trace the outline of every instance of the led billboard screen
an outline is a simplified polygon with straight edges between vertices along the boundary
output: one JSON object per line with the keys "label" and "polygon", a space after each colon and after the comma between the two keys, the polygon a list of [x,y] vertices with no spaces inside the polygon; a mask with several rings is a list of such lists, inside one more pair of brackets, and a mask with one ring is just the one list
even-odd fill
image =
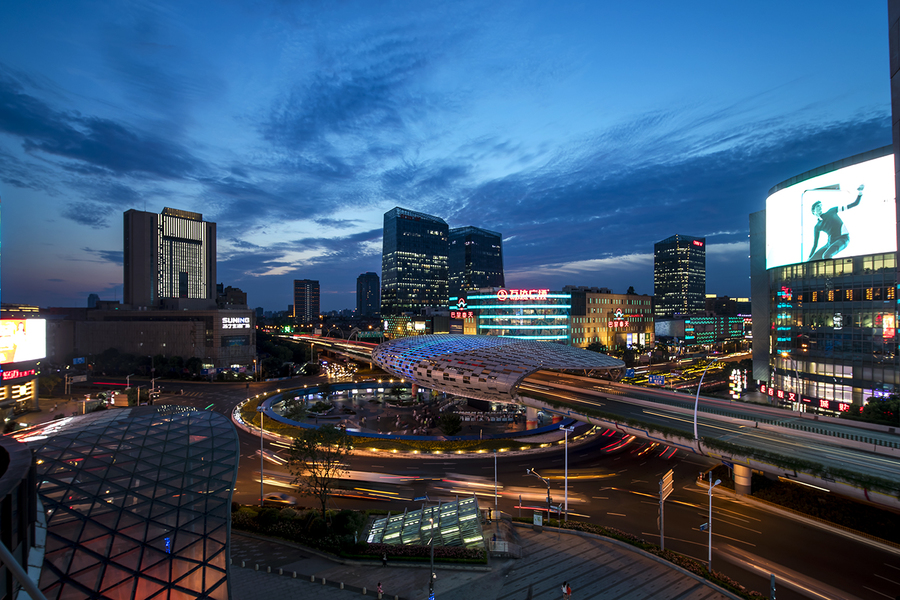
{"label": "led billboard screen", "polygon": [[896,212],[893,155],[887,155],[813,177],[777,191],[768,197],[766,205],[766,268],[825,259],[845,258],[854,256],[896,251]]}
{"label": "led billboard screen", "polygon": [[2,319],[0,323],[0,364],[4,364],[43,359],[46,355],[46,321],[42,319]]}

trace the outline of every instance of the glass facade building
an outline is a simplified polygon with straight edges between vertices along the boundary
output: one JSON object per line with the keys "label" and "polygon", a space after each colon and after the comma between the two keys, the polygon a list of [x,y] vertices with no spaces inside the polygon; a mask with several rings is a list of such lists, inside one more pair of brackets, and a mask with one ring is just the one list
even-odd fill
{"label": "glass facade building", "polygon": [[[876,397],[900,392],[900,365],[897,354],[897,302],[898,292],[892,147],[886,147],[826,165],[783,182],[771,189],[766,210],[751,216],[751,273],[753,281],[754,376],[774,401],[793,405],[795,409],[837,413]],[[838,206],[847,239],[835,240],[839,231],[826,236],[814,215],[814,203],[825,203],[825,193],[833,195],[841,189],[847,190]],[[801,252],[797,252],[803,230],[792,236],[779,230],[795,213],[809,220],[809,232],[818,227]],[[852,255],[859,244],[878,244],[893,251]],[[829,248],[829,258],[816,257],[817,246]],[[794,256],[794,264],[784,264],[783,256]],[[883,225],[886,233],[880,237],[877,232]]]}
{"label": "glass facade building", "polygon": [[318,322],[320,314],[320,285],[318,280],[293,280],[294,311],[293,316],[306,322]]}
{"label": "glass facade building", "polygon": [[34,450],[37,461],[37,490],[47,518],[47,538],[39,587],[49,600],[68,598],[126,599],[203,598],[226,600],[230,597],[227,583],[231,497],[236,479],[239,453],[238,438],[230,419],[218,413],[181,406],[145,406],[96,412],[80,417],[55,420],[20,432],[15,436]]}
{"label": "glass facade building", "polygon": [[549,341],[564,344],[569,342],[571,294],[567,292],[552,292],[546,289],[511,289],[501,288],[490,292],[483,290],[450,299],[451,332],[498,336],[527,340]]}
{"label": "glass facade building", "polygon": [[385,317],[407,313],[420,314],[426,309],[446,307],[448,296],[448,244],[449,228],[444,219],[398,207],[384,214],[382,266],[381,314]]}
{"label": "glass facade building", "polygon": [[358,276],[357,281],[357,287],[356,306],[357,316],[372,316],[378,314],[380,309],[380,278],[375,272],[368,272]]}
{"label": "glass facade building", "polygon": [[705,238],[677,234],[654,244],[654,312],[657,317],[668,317],[703,312],[705,308],[706,282]]}
{"label": "glass facade building", "polygon": [[452,229],[449,233],[449,292],[452,297],[459,297],[460,293],[486,288],[500,288],[505,287],[502,250],[502,237],[499,233],[475,227],[470,226]]}

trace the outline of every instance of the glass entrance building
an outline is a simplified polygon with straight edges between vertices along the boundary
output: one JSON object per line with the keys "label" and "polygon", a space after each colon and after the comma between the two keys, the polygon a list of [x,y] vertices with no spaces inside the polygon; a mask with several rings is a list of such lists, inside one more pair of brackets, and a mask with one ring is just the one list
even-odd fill
{"label": "glass entrance building", "polygon": [[571,302],[571,294],[567,292],[552,292],[547,289],[512,289],[501,288],[492,290],[482,290],[450,299],[451,332],[484,335],[500,336],[525,340],[538,340],[567,344],[569,339]]}

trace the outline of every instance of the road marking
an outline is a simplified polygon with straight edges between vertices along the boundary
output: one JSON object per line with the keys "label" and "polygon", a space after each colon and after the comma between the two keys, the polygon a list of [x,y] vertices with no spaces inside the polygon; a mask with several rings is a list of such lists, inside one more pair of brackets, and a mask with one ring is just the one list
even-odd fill
{"label": "road marking", "polygon": [[[755,544],[738,539],[723,535],[713,532],[713,535],[720,538],[730,540],[736,542],[742,543],[756,548],[756,544]],[[700,528],[692,528],[693,531],[701,532]],[[705,533],[708,535],[708,530],[702,533]]]}
{"label": "road marking", "polygon": [[896,585],[900,585],[900,583],[899,583],[888,578],[880,575],[879,576],[876,572],[875,576],[885,580],[891,583]]}
{"label": "road marking", "polygon": [[619,516],[626,517],[626,514],[616,513],[607,512],[607,515],[615,516]]}
{"label": "road marking", "polygon": [[890,596],[889,595],[874,589],[867,586],[863,586],[865,590],[866,589],[870,591],[878,594],[885,597],[890,598]]}
{"label": "road marking", "polygon": [[590,498],[595,499],[601,499],[606,500],[609,498],[607,497],[601,497],[593,496]]}
{"label": "road marking", "polygon": [[884,563],[884,565],[897,570],[900,570],[900,567],[896,566],[886,563]]}

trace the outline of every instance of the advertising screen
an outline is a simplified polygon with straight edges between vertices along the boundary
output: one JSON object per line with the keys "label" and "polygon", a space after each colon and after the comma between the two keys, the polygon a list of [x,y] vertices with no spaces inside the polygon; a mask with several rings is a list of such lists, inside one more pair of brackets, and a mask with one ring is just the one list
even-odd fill
{"label": "advertising screen", "polygon": [[4,364],[43,359],[46,355],[46,321],[42,319],[2,319],[0,323],[0,364]]}
{"label": "advertising screen", "polygon": [[768,197],[766,205],[766,268],[825,259],[835,259],[870,254],[896,251],[896,212],[893,155],[888,155],[810,178],[778,191]]}

